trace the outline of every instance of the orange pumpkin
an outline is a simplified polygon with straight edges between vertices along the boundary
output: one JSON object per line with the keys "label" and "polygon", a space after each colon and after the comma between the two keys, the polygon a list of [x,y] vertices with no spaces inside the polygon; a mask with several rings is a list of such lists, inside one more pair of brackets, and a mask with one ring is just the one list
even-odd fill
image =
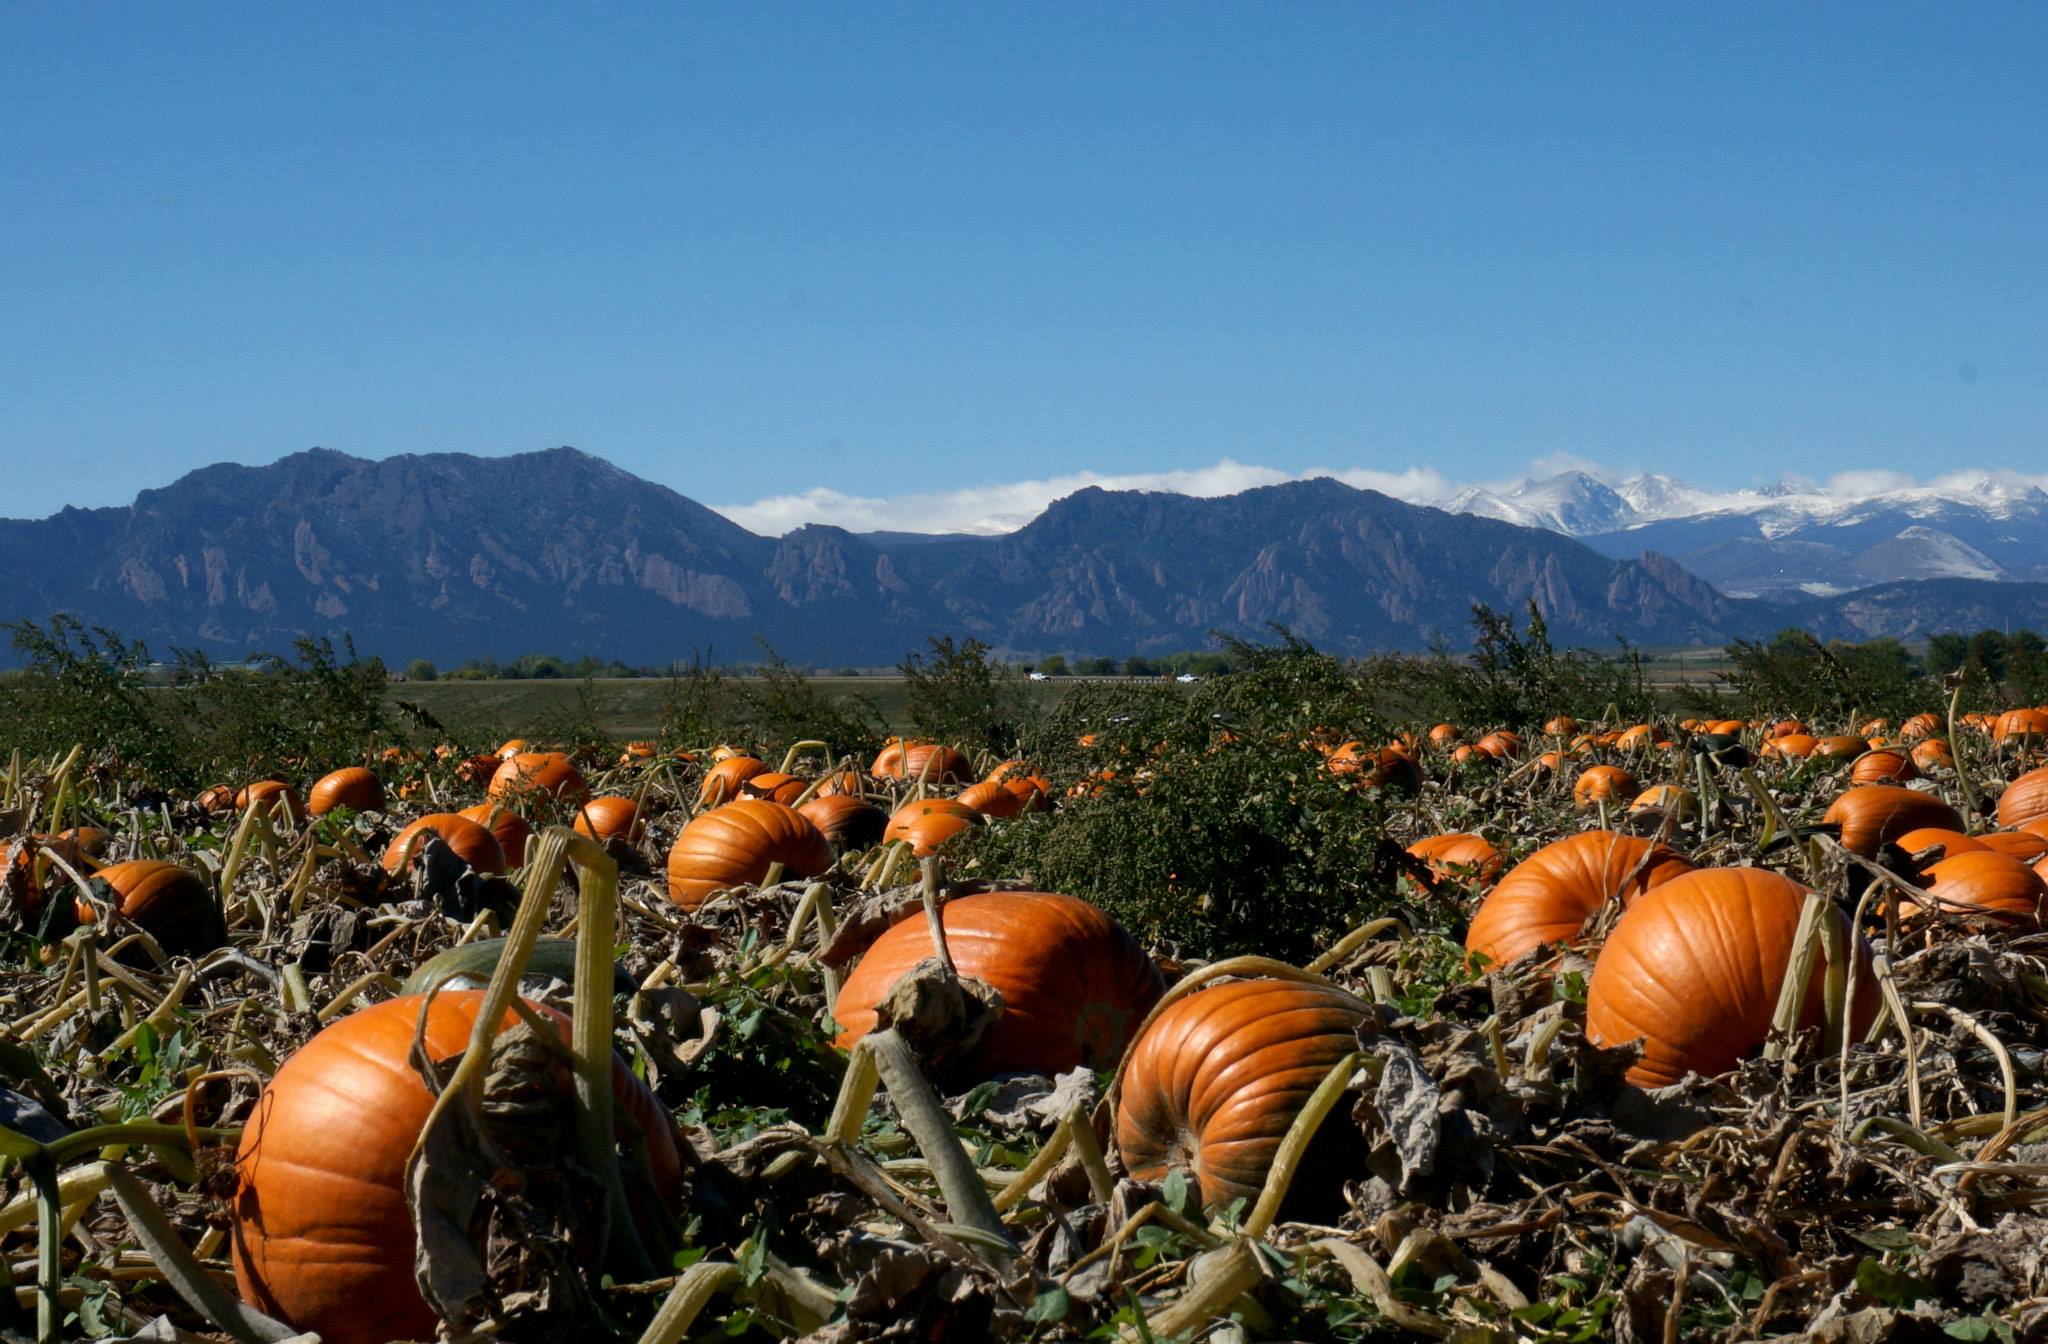
{"label": "orange pumpkin", "polygon": [[1928,737],[1916,742],[1910,753],[1910,757],[1917,770],[1924,773],[1939,769],[1953,770],[1955,763],[1949,743],[1945,738]]}
{"label": "orange pumpkin", "polygon": [[1024,808],[1025,799],[1007,788],[1002,781],[987,780],[970,786],[958,795],[956,801],[986,817],[1005,818],[1015,815]]}
{"label": "orange pumpkin", "polygon": [[79,832],[74,830],[57,835],[32,835],[0,847],[0,873],[17,885],[25,913],[32,914],[40,908],[43,883],[53,877],[60,883],[67,881],[60,872],[38,872],[54,866],[42,861],[45,854],[57,856],[88,877],[97,865],[93,861],[104,851],[104,843],[98,851],[89,850],[80,842]]}
{"label": "orange pumpkin", "polygon": [[1852,735],[1838,735],[1819,739],[1810,754],[1815,758],[1840,761],[1854,760],[1870,750],[1870,743],[1863,738]]}
{"label": "orange pumpkin", "polygon": [[1434,881],[1439,883],[1471,881],[1480,887],[1490,886],[1499,878],[1504,866],[1503,858],[1495,846],[1480,835],[1469,833],[1443,833],[1423,838],[1407,847],[1407,852],[1427,865]]}
{"label": "orange pumpkin", "polygon": [[1567,737],[1578,732],[1579,724],[1573,717],[1560,715],[1545,721],[1544,732],[1550,736]]}
{"label": "orange pumpkin", "polygon": [[266,779],[253,782],[236,793],[234,806],[237,812],[245,812],[254,802],[265,817],[273,819],[280,805],[293,824],[304,822],[306,815],[306,803],[289,785],[277,780]]}
{"label": "orange pumpkin", "polygon": [[464,759],[456,767],[456,775],[462,782],[474,786],[487,786],[502,762],[499,758],[493,755],[479,755]]}
{"label": "orange pumpkin", "polygon": [[1839,825],[1842,846],[1863,857],[1873,857],[1881,844],[1916,829],[1929,827],[1963,832],[1966,828],[1961,816],[1938,797],[1902,786],[1875,784],[1854,786],[1837,797],[1823,816],[1823,823]]}
{"label": "orange pumpkin", "polygon": [[1853,784],[1905,783],[1917,777],[1918,771],[1910,755],[1897,749],[1872,750],[1857,758],[1852,766],[1850,778]]}
{"label": "orange pumpkin", "polygon": [[486,795],[494,801],[516,803],[546,794],[565,802],[580,803],[588,792],[582,775],[566,754],[558,752],[518,753],[504,760],[491,778]]}
{"label": "orange pumpkin", "polygon": [[202,790],[193,801],[203,811],[212,814],[224,813],[233,809],[237,791],[228,785],[215,785]]}
{"label": "orange pumpkin", "polygon": [[579,809],[573,825],[576,831],[601,843],[617,838],[631,844],[638,843],[644,829],[634,799],[617,795],[604,795],[593,798]]}
{"label": "orange pumpkin", "polygon": [[[1600,950],[1588,989],[1586,1023],[1588,1040],[1607,1047],[1642,1042],[1643,1056],[1627,1073],[1627,1081],[1643,1087],[1668,1086],[1694,1071],[1710,1077],[1726,1072],[1766,1040],[1790,957],[1807,889],[1780,874],[1757,868],[1698,869],[1663,884],[1629,905]],[[1867,968],[1858,970],[1859,998],[1851,1017],[1851,1030],[1859,1034],[1868,1023],[1876,1001],[1874,978]],[[1816,969],[1800,1023],[1807,1028],[1822,1020],[1824,976]],[[1855,939],[1844,918],[1836,911],[1846,939]]]}
{"label": "orange pumpkin", "polygon": [[969,763],[964,755],[951,747],[927,743],[908,743],[899,741],[890,744],[877,756],[870,769],[871,778],[922,780],[929,786],[969,783],[973,778]]}
{"label": "orange pumpkin", "polygon": [[867,848],[879,841],[888,821],[887,815],[856,795],[833,794],[814,797],[796,809],[814,824],[834,847],[843,851]]}
{"label": "orange pumpkin", "polygon": [[495,756],[500,762],[511,759],[516,756],[529,751],[530,745],[527,739],[521,738],[512,738],[504,743],[497,749]]}
{"label": "orange pumpkin", "polygon": [[1962,853],[1983,851],[1987,847],[1978,840],[1959,831],[1933,827],[1921,827],[1895,837],[1891,842],[1908,855],[1916,854],[1939,844],[1942,848],[1942,858]]}
{"label": "orange pumpkin", "polygon": [[796,776],[776,771],[761,771],[740,783],[740,796],[767,799],[793,806],[809,787],[808,781]]}
{"label": "orange pumpkin", "polygon": [[1976,838],[1982,848],[2008,855],[2030,865],[2048,855],[2048,838],[2030,831],[2014,830],[1987,833]]}
{"label": "orange pumpkin", "polygon": [[773,864],[781,863],[786,876],[800,879],[820,876],[831,868],[836,858],[826,837],[801,813],[783,804],[761,799],[741,799],[699,814],[679,834],[668,855],[668,892],[672,903],[693,910],[718,890],[761,883]]}
{"label": "orange pumpkin", "polygon": [[385,803],[385,792],[376,775],[364,767],[345,767],[327,774],[314,784],[308,795],[307,808],[313,816],[323,816],[338,807],[345,807],[356,812],[381,810]]}
{"label": "orange pumpkin", "polygon": [[2021,775],[2009,785],[1999,798],[1997,805],[1997,821],[2002,829],[2016,829],[2038,819],[2048,818],[2048,767],[2041,767]]}
{"label": "orange pumpkin", "polygon": [[1447,746],[1457,742],[1461,735],[1461,730],[1454,724],[1443,722],[1432,726],[1427,735],[1429,742],[1434,745]]}
{"label": "orange pumpkin", "polygon": [[1904,740],[1915,740],[1927,737],[1942,731],[1942,723],[1934,714],[1922,712],[1909,718],[1901,724],[1900,735]]}
{"label": "orange pumpkin", "polygon": [[1465,946],[1472,961],[1490,968],[1507,966],[1538,947],[1578,939],[1585,925],[1613,898],[1630,903],[1647,891],[1692,870],[1689,862],[1675,850],[1642,838],[1594,829],[1543,847],[1507,873],[1488,895],[1469,925]]}
{"label": "orange pumpkin", "polygon": [[1628,809],[1631,814],[1654,810],[1670,813],[1681,821],[1696,817],[1699,811],[1698,799],[1692,791],[1681,786],[1667,783],[1653,786],[1637,795],[1631,802]]}
{"label": "orange pumpkin", "polygon": [[[960,1068],[980,1078],[1013,1071],[1054,1075],[1078,1067],[1113,1069],[1140,1022],[1164,990],[1160,973],[1141,947],[1112,919],[1090,903],[1069,896],[1039,892],[991,892],[957,898],[940,907],[948,948],[959,975],[991,984],[1003,997],[1002,1013]],[[877,1025],[876,1008],[906,972],[934,954],[927,918],[920,909],[891,927],[863,955],[841,989],[833,1014],[843,1027],[837,1044],[848,1049]]]}
{"label": "orange pumpkin", "polygon": [[1811,755],[1819,745],[1818,740],[1808,735],[1795,733],[1771,738],[1765,741],[1761,749],[1763,754],[1788,759],[1803,759]]}
{"label": "orange pumpkin", "polygon": [[[118,898],[121,914],[151,935],[168,955],[194,955],[212,950],[226,941],[225,925],[208,883],[193,871],[164,861],[134,860],[99,869],[93,876],[108,883]],[[95,913],[82,898],[75,901],[75,914],[80,924],[94,923]]]}
{"label": "orange pumpkin", "polygon": [[1640,788],[1635,777],[1625,769],[1609,765],[1594,765],[1581,773],[1573,787],[1573,798],[1579,806],[1589,808],[1601,802],[1615,802],[1638,793]]}
{"label": "orange pumpkin", "polygon": [[[1987,849],[1956,854],[1929,866],[1919,879],[1929,896],[1923,904],[1954,915],[1984,917],[2001,924],[2033,928],[2040,926],[2043,900],[2048,898],[2048,886],[2026,863],[2009,855]],[[1901,915],[1917,913],[1917,906],[1902,901]]]}
{"label": "orange pumpkin", "polygon": [[481,825],[498,841],[508,869],[524,865],[527,846],[533,834],[532,828],[522,816],[501,804],[487,801],[472,807],[460,810],[456,815]]}
{"label": "orange pumpkin", "polygon": [[763,762],[751,756],[737,755],[726,757],[716,762],[705,774],[700,786],[697,801],[699,808],[714,807],[742,796],[741,787],[749,779],[767,772],[768,768]]}
{"label": "orange pumpkin", "polygon": [[1768,740],[1778,739],[1788,736],[1808,736],[1808,729],[1804,723],[1795,719],[1787,719],[1776,722],[1766,729],[1763,735]]}
{"label": "orange pumpkin", "polygon": [[[1116,1143],[1126,1168],[1139,1180],[1157,1182],[1176,1166],[1194,1177],[1205,1207],[1226,1205],[1234,1199],[1256,1200],[1280,1144],[1308,1098],[1335,1065],[1357,1047],[1359,1028],[1373,1019],[1371,1007],[1335,986],[1257,978],[1212,985],[1173,1002],[1146,1027],[1124,1064],[1115,1120]],[[1312,1193],[1320,1178],[1305,1185]]]}
{"label": "orange pumpkin", "polygon": [[[244,1129],[236,1162],[233,1257],[237,1285],[244,1300],[301,1331],[318,1333],[329,1344],[380,1344],[393,1339],[433,1339],[439,1322],[414,1282],[415,1232],[404,1183],[405,1164],[434,1101],[409,1059],[425,998],[410,995],[366,1008],[330,1024],[290,1058],[266,1087]],[[645,1172],[628,1167],[627,1189],[645,1233],[659,1226],[655,1205],[679,1198],[680,1167],[672,1123],[652,1095],[615,1056],[611,1077],[617,1128],[627,1152],[645,1151]],[[448,990],[433,996],[422,1039],[427,1057],[438,1063],[466,1050],[484,995],[482,990]],[[549,1007],[533,1006],[568,1039],[569,1019]],[[507,1011],[501,1031],[521,1020]]]}
{"label": "orange pumpkin", "polygon": [[418,818],[397,834],[382,857],[382,866],[395,877],[412,857],[417,857],[417,848],[408,855],[408,847],[414,845],[414,837],[431,833],[444,841],[455,854],[478,873],[503,874],[507,866],[503,848],[492,832],[474,820],[456,813],[434,813]]}
{"label": "orange pumpkin", "polygon": [[2048,741],[2048,712],[2033,708],[2017,708],[2005,712],[1996,719],[1992,732],[1993,742],[2017,747],[2038,746]]}
{"label": "orange pumpkin", "polygon": [[919,857],[929,856],[947,841],[981,821],[981,815],[953,800],[928,798],[905,804],[890,817],[883,836],[885,844],[905,839],[911,843],[913,853]]}

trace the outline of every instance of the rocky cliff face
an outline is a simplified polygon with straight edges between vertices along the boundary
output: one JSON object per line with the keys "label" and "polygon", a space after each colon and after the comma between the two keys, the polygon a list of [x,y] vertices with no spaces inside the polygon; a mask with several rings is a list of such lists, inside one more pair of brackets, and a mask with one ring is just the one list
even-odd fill
{"label": "rocky cliff face", "polygon": [[[1088,489],[1057,503],[1024,529],[1004,537],[884,538],[810,526],[777,540],[757,536],[687,498],[568,448],[504,458],[428,454],[373,462],[318,449],[264,467],[210,466],[118,509],[68,510],[45,520],[0,522],[0,616],[42,618],[61,610],[147,640],[156,650],[198,646],[222,656],[283,647],[300,634],[345,635],[388,658],[502,656],[541,650],[659,662],[698,650],[745,659],[763,638],[794,659],[855,663],[891,662],[932,634],[974,636],[1007,651],[1128,653],[1202,647],[1212,629],[1261,638],[1277,622],[1336,652],[1422,647],[1438,635],[1462,643],[1472,602],[1510,608],[1535,600],[1562,642],[1705,642],[1790,622],[1791,609],[1730,600],[1662,555],[1614,560],[1553,532],[1423,508],[1326,480],[1267,487],[1220,499]],[[1935,616],[1911,584],[1804,615],[1858,633],[1920,628]]]}

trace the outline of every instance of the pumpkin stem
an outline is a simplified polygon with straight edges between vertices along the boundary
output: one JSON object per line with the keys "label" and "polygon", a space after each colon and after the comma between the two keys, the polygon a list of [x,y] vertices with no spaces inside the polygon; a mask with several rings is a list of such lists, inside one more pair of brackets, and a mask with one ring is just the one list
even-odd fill
{"label": "pumpkin stem", "polygon": [[1351,1079],[1364,1058],[1362,1051],[1351,1051],[1331,1067],[1292,1122],[1277,1152],[1259,1197],[1243,1228],[1246,1238],[1262,1238],[1275,1220],[1318,1130],[1348,1088]]}
{"label": "pumpkin stem", "polygon": [[940,911],[939,895],[941,871],[939,858],[935,854],[924,857],[920,862],[921,874],[920,897],[926,916],[936,956],[949,979],[957,981],[959,976],[949,948]]}

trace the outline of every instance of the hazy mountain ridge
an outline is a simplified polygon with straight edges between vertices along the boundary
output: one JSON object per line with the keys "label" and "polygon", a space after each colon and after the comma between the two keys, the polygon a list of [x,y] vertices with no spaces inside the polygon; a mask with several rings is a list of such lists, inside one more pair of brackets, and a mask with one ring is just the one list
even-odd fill
{"label": "hazy mountain ridge", "polygon": [[[502,458],[439,454],[368,461],[320,449],[264,466],[205,467],[122,508],[65,511],[46,520],[0,521],[1,616],[42,618],[61,610],[147,640],[159,653],[194,646],[222,656],[285,648],[298,635],[353,636],[360,648],[394,659],[505,656],[544,650],[658,663],[704,649],[729,660],[753,657],[757,635],[791,658],[830,664],[892,662],[936,633],[978,637],[1005,652],[1151,652],[1204,646],[1212,629],[1260,639],[1276,622],[1331,650],[1350,654],[1465,640],[1473,601],[1511,610],[1535,600],[1563,644],[1691,644],[1771,631],[1795,617],[1846,634],[1919,632],[1943,610],[1990,610],[1982,589],[2013,597],[2012,585],[1913,585],[1795,608],[1728,598],[1676,560],[1652,550],[1618,559],[1553,531],[1442,511],[1325,479],[1266,486],[1219,498],[1084,488],[1010,535],[899,538],[810,525],[777,539],[757,536],[697,502],[569,448]],[[1982,552],[1935,542],[1962,572],[1983,568]]]}

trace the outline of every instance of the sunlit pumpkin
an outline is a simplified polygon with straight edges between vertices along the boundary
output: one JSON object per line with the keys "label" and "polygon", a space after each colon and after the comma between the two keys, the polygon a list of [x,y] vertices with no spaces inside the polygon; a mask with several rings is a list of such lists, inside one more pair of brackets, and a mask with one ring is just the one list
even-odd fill
{"label": "sunlit pumpkin", "polygon": [[1874,856],[1881,844],[1913,830],[1928,827],[1957,831],[1967,830],[1962,817],[1939,797],[1902,786],[1874,784],[1854,786],[1836,798],[1823,816],[1823,824],[1839,825],[1841,844],[1851,852],[1867,858]]}
{"label": "sunlit pumpkin", "polygon": [[987,817],[1006,818],[1015,815],[1023,809],[1025,802],[1024,798],[1008,789],[1002,781],[984,780],[965,789],[955,798],[958,803]]}
{"label": "sunlit pumpkin", "polygon": [[843,851],[864,849],[879,841],[888,820],[888,815],[856,795],[831,794],[812,797],[796,809],[814,824],[834,847]]}
{"label": "sunlit pumpkin", "polygon": [[1641,813],[1654,810],[1668,813],[1683,822],[1698,816],[1699,804],[1697,797],[1692,791],[1681,786],[1669,783],[1656,785],[1639,793],[1631,802],[1628,809],[1630,813]]}
{"label": "sunlit pumpkin", "polygon": [[1855,759],[1849,779],[1855,784],[1904,783],[1917,777],[1919,772],[1910,755],[1900,750],[1884,749],[1870,751]]}
{"label": "sunlit pumpkin", "polygon": [[700,808],[714,807],[742,796],[741,789],[744,782],[769,771],[765,763],[753,757],[744,755],[732,755],[719,760],[706,772],[700,784],[697,801]]}
{"label": "sunlit pumpkin", "polygon": [[1573,799],[1579,806],[1589,808],[1601,803],[1617,803],[1640,792],[1639,785],[1633,774],[1620,767],[1608,765],[1594,765],[1582,772],[1573,786]]}
{"label": "sunlit pumpkin", "polygon": [[1988,832],[1976,838],[1981,847],[2004,854],[2029,864],[2035,863],[2048,854],[2048,838],[2030,831],[2014,830]]}
{"label": "sunlit pumpkin", "polygon": [[1942,723],[1934,714],[1922,712],[1909,718],[1900,725],[1900,736],[1909,741],[1924,738],[1942,731]]}
{"label": "sunlit pumpkin", "polygon": [[[1626,1075],[1629,1082],[1649,1088],[1679,1082],[1689,1071],[1712,1077],[1725,1072],[1765,1042],[1775,1012],[1807,889],[1775,872],[1754,868],[1699,869],[1665,882],[1633,902],[1616,923],[1599,952],[1587,994],[1586,1033],[1592,1042],[1613,1047],[1641,1041],[1644,1054]],[[1873,974],[1865,966],[1858,971],[1859,997],[1851,1018],[1851,1032],[1861,1033],[1877,1002]],[[1809,1028],[1822,1020],[1824,976],[1817,966],[1799,1025]],[[1839,911],[1827,915],[1841,924],[1846,944],[1863,950]]]}
{"label": "sunlit pumpkin", "polygon": [[631,844],[637,844],[644,830],[637,805],[633,799],[618,795],[604,795],[591,799],[580,807],[573,824],[576,831],[601,843],[616,839]]}
{"label": "sunlit pumpkin", "polygon": [[982,821],[980,814],[952,799],[929,798],[907,803],[891,816],[883,835],[884,842],[910,841],[914,855],[921,857],[934,853],[942,844]]}
{"label": "sunlit pumpkin", "polygon": [[[212,950],[226,941],[225,924],[207,881],[193,871],[167,862],[146,859],[129,861],[102,868],[90,876],[106,882],[118,897],[120,914],[150,934],[168,955],[195,955]],[[81,924],[93,923],[97,916],[81,896],[75,902],[76,917]]]}
{"label": "sunlit pumpkin", "polygon": [[[1165,987],[1156,966],[1129,934],[1095,906],[1069,896],[1038,892],[991,892],[956,898],[940,908],[948,949],[959,975],[991,984],[1002,996],[1002,1013],[960,1068],[977,1077],[1013,1072],[1053,1075],[1081,1066],[1099,1070],[1114,1068],[1132,1034]],[[833,1014],[843,1027],[837,1043],[849,1049],[876,1025],[876,1008],[905,973],[934,954],[927,917],[920,909],[891,927],[864,953],[840,991]]]}
{"label": "sunlit pumpkin", "polygon": [[743,797],[763,798],[793,806],[809,787],[809,781],[797,776],[770,770],[753,775],[740,784],[739,795]]}
{"label": "sunlit pumpkin", "polygon": [[1901,916],[1913,914],[1922,906],[1935,908],[1952,915],[1985,919],[1995,923],[2032,929],[2040,925],[2043,901],[2048,898],[2048,887],[2037,873],[2018,858],[1988,849],[1955,854],[1929,866],[1918,880],[1928,893],[1926,899],[1916,904],[1901,902]]}
{"label": "sunlit pumpkin", "polygon": [[2017,829],[2035,820],[2048,817],[2048,767],[2041,767],[2021,775],[2010,784],[2000,796],[1997,805],[1997,819],[2002,829]]}
{"label": "sunlit pumpkin", "polygon": [[1949,743],[1945,738],[1927,737],[1915,742],[1910,752],[1910,757],[1917,770],[1924,773],[1936,770],[1952,770],[1955,764]]}
{"label": "sunlit pumpkin", "polygon": [[1498,879],[1504,867],[1504,859],[1495,846],[1482,836],[1471,833],[1444,833],[1426,837],[1407,847],[1407,852],[1427,865],[1435,882],[1470,882],[1479,887],[1489,886]]}
{"label": "sunlit pumpkin", "polygon": [[870,776],[877,779],[922,780],[928,786],[964,784],[973,780],[971,768],[965,756],[954,748],[936,744],[898,741],[885,747],[870,766]]}
{"label": "sunlit pumpkin", "polygon": [[1509,871],[1486,897],[1468,928],[1465,945],[1473,963],[1489,968],[1506,966],[1539,946],[1578,939],[1586,924],[1612,899],[1628,902],[1692,869],[1690,863],[1674,849],[1639,837],[1594,829],[1547,845]]}
{"label": "sunlit pumpkin", "polygon": [[385,803],[385,791],[377,776],[364,767],[345,767],[327,774],[314,784],[307,797],[307,809],[313,816],[323,816],[340,806],[357,812],[381,810]]}
{"label": "sunlit pumpkin", "polygon": [[[1176,1166],[1193,1177],[1205,1208],[1257,1200],[1279,1146],[1311,1093],[1338,1062],[1359,1046],[1358,1030],[1373,1019],[1370,1006],[1336,987],[1278,979],[1252,979],[1211,985],[1172,1003],[1144,1030],[1124,1067],[1115,1119],[1116,1144],[1125,1166],[1136,1179],[1157,1183]],[[1328,1197],[1345,1177],[1341,1172],[1313,1171],[1296,1181],[1297,1190]],[[1336,1137],[1344,1124],[1341,1113],[1323,1130]]]}
{"label": "sunlit pumpkin", "polygon": [[[328,1344],[382,1344],[393,1339],[435,1339],[439,1322],[414,1280],[415,1232],[404,1184],[405,1163],[434,1102],[410,1058],[425,998],[411,995],[376,1004],[330,1024],[285,1062],[261,1095],[243,1131],[235,1168],[233,1264],[242,1299],[300,1331],[317,1333]],[[657,1226],[654,1206],[678,1199],[680,1168],[672,1123],[654,1097],[615,1056],[612,1071],[616,1124],[626,1154],[645,1151],[647,1168],[627,1167],[626,1189],[647,1235]],[[480,990],[446,990],[433,997],[421,1041],[428,1057],[437,1063],[465,1051],[484,997]],[[568,1040],[569,1019],[542,1004],[533,1007]],[[521,1020],[509,1011],[500,1031]],[[564,1069],[559,1086],[565,1096],[570,1083]]]}
{"label": "sunlit pumpkin", "polygon": [[486,794],[495,801],[515,804],[549,794],[563,802],[580,803],[588,793],[582,774],[563,752],[526,752],[505,759],[493,775]]}
{"label": "sunlit pumpkin", "polygon": [[266,818],[275,819],[280,809],[294,824],[303,822],[307,816],[306,804],[299,794],[287,784],[273,779],[254,781],[237,792],[234,805],[237,812],[246,812],[253,803]]}
{"label": "sunlit pumpkin", "polygon": [[522,816],[501,804],[487,801],[469,808],[461,809],[456,815],[477,823],[489,831],[498,842],[508,868],[523,867],[528,844],[533,834],[532,828]]}
{"label": "sunlit pumpkin", "polygon": [[474,820],[456,813],[435,813],[418,818],[397,834],[382,857],[382,866],[395,876],[407,862],[418,854],[415,838],[430,833],[441,838],[457,856],[479,873],[496,874],[504,872],[507,866],[503,848],[492,832]]}
{"label": "sunlit pumpkin", "polygon": [[1936,845],[1941,847],[1941,858],[1961,853],[1982,851],[1988,848],[1977,839],[1956,830],[1934,827],[1921,827],[1895,837],[1891,842],[1908,855],[1918,854]]}
{"label": "sunlit pumpkin", "polygon": [[781,864],[787,878],[816,878],[830,869],[835,860],[832,847],[817,827],[793,808],[767,800],[741,799],[699,814],[679,834],[670,851],[667,865],[668,893],[672,903],[693,910],[718,890],[761,883],[773,864]]}
{"label": "sunlit pumpkin", "polygon": [[1791,759],[1804,759],[1812,754],[1818,746],[1818,740],[1808,735],[1795,733],[1766,739],[1761,749],[1763,755]]}
{"label": "sunlit pumpkin", "polygon": [[2001,714],[1995,722],[1992,731],[1993,741],[2004,746],[2021,747],[2038,746],[2048,741],[2048,713],[2036,708],[2016,708]]}

